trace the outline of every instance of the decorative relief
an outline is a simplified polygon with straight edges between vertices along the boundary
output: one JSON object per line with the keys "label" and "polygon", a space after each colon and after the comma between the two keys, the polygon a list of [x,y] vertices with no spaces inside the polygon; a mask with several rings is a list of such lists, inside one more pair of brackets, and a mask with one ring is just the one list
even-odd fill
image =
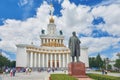
{"label": "decorative relief", "polygon": [[42,44],[42,46],[46,46],[53,47],[65,47],[65,45],[63,43],[61,44],[54,41],[51,42]]}

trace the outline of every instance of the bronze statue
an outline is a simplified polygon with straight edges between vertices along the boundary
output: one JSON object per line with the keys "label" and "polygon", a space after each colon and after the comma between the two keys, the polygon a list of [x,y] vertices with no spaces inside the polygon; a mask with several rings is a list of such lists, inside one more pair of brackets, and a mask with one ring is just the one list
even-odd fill
{"label": "bronze statue", "polygon": [[63,34],[62,30],[59,31],[60,35],[64,35]]}
{"label": "bronze statue", "polygon": [[41,31],[42,34],[45,34],[45,30],[43,28]]}
{"label": "bronze statue", "polygon": [[69,42],[69,48],[71,52],[69,53],[71,53],[72,61],[73,63],[75,59],[73,58],[76,57],[77,62],[79,62],[80,50],[80,44],[81,42],[77,36],[76,37],[76,32],[71,33],[74,35],[70,37]]}

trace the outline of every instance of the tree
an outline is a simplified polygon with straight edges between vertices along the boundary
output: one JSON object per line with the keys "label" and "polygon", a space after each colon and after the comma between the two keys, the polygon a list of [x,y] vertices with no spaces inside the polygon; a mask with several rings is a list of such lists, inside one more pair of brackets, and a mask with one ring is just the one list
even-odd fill
{"label": "tree", "polygon": [[120,59],[116,59],[114,66],[118,68],[120,72]]}
{"label": "tree", "polygon": [[6,66],[9,66],[10,62],[11,61],[7,59],[9,58],[3,57],[5,56],[0,55],[0,67],[1,69]]}
{"label": "tree", "polygon": [[96,67],[100,69],[101,67],[102,69],[103,63],[103,62],[99,53],[96,58]]}
{"label": "tree", "polygon": [[107,69],[110,70],[112,69],[112,66],[109,64],[108,63]]}
{"label": "tree", "polygon": [[89,64],[90,68],[95,67],[96,67],[96,58],[94,57],[90,57],[89,60]]}
{"label": "tree", "polygon": [[103,61],[100,55],[99,53],[96,57],[90,57],[89,60],[89,65],[91,69],[92,67],[100,69],[101,68],[105,68],[105,61]]}
{"label": "tree", "polygon": [[102,68],[103,69],[107,68],[106,67],[106,60],[104,58]]}
{"label": "tree", "polygon": [[11,61],[10,63],[10,67],[15,67],[16,63],[16,61]]}
{"label": "tree", "polygon": [[2,55],[0,55],[0,70],[4,69],[2,68],[11,67],[15,67],[16,61],[10,61],[9,59]]}

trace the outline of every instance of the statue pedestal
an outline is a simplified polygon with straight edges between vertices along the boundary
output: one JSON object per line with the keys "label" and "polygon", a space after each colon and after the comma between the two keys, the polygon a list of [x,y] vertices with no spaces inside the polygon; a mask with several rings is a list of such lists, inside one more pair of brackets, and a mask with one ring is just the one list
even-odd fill
{"label": "statue pedestal", "polygon": [[68,74],[75,77],[79,78],[83,78],[87,77],[85,73],[85,64],[81,62],[72,62],[68,64]]}

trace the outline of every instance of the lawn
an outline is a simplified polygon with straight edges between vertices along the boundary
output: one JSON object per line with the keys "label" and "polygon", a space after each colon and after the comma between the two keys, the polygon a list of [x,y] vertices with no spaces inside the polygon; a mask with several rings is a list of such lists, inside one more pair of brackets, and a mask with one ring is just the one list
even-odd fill
{"label": "lawn", "polygon": [[120,77],[109,76],[107,75],[97,74],[93,74],[91,73],[86,75],[90,76],[89,77],[95,80],[120,80]]}
{"label": "lawn", "polygon": [[52,74],[50,75],[51,79],[49,80],[78,80],[78,79],[73,77],[66,74]]}

